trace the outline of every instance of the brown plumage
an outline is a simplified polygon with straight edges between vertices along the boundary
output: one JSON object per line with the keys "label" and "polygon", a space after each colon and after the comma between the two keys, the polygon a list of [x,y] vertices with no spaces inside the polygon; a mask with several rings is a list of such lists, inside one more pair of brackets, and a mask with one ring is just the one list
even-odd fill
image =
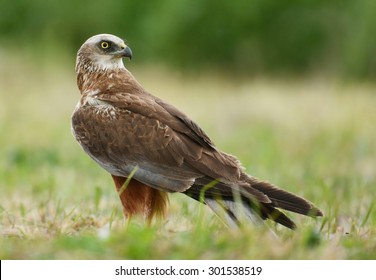
{"label": "brown plumage", "polygon": [[[311,216],[321,216],[322,212],[306,200],[245,173],[240,163],[235,157],[218,150],[203,130],[186,115],[173,106],[146,92],[133,76],[124,66],[122,57],[131,57],[131,52],[121,39],[113,35],[101,34],[92,37],[85,42],[78,51],[76,67],[78,87],[81,93],[81,98],[72,116],[72,129],[75,137],[86,153],[102,167],[111,174],[123,206],[124,215],[128,217],[141,213],[150,222],[154,215],[163,216],[167,205],[167,193],[179,192],[206,204],[230,224],[239,224],[242,213],[251,220],[270,219],[289,228],[295,228],[295,224],[277,208]],[[125,182],[132,172],[134,173],[127,185]]]}

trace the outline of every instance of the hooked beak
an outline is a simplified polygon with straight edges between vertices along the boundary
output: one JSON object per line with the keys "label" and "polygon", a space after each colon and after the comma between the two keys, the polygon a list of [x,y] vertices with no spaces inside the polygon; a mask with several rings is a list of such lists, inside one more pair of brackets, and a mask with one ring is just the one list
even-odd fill
{"label": "hooked beak", "polygon": [[131,61],[132,56],[132,52],[130,48],[129,47],[125,45],[122,49],[123,50],[119,51],[119,55],[121,55],[121,57],[126,57],[130,59]]}

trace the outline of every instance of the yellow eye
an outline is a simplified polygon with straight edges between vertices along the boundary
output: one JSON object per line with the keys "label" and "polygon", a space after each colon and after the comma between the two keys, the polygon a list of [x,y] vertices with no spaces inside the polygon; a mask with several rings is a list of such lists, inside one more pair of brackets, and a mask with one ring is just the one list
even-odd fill
{"label": "yellow eye", "polygon": [[101,45],[102,49],[107,49],[109,47],[109,43],[107,42],[102,42]]}

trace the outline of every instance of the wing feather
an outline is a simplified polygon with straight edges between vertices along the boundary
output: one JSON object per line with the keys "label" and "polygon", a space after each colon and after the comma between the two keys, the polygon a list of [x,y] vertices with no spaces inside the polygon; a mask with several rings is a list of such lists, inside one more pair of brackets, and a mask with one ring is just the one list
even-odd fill
{"label": "wing feather", "polygon": [[[156,130],[151,139],[150,146],[156,141],[157,133],[162,132],[157,128],[165,128],[163,135],[159,134],[160,137],[165,137],[169,139],[168,144],[165,149],[173,151],[173,157],[183,157],[187,164],[183,167],[195,169],[199,174],[203,173],[215,179],[223,178],[230,181],[238,181],[242,172],[242,168],[238,160],[232,156],[221,152],[216,149],[213,143],[200,127],[192,121],[183,113],[174,107],[146,93],[144,94],[133,95],[129,93],[120,93],[116,92],[111,94],[107,93],[101,93],[97,95],[98,99],[111,105],[118,109],[122,109],[131,112],[138,120],[132,125],[137,126],[142,122],[153,122],[157,121],[159,125],[155,126]],[[135,131],[134,134],[140,133],[140,131]],[[118,121],[117,126],[121,125]],[[124,117],[129,118],[129,116]]]}

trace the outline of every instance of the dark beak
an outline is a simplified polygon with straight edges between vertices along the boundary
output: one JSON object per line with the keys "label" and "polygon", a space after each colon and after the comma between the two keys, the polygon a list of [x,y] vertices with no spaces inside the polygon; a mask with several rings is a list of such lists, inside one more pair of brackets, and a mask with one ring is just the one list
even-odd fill
{"label": "dark beak", "polygon": [[128,46],[124,46],[126,47],[121,51],[121,56],[124,57],[128,57],[131,61],[132,56],[132,52],[130,48]]}

